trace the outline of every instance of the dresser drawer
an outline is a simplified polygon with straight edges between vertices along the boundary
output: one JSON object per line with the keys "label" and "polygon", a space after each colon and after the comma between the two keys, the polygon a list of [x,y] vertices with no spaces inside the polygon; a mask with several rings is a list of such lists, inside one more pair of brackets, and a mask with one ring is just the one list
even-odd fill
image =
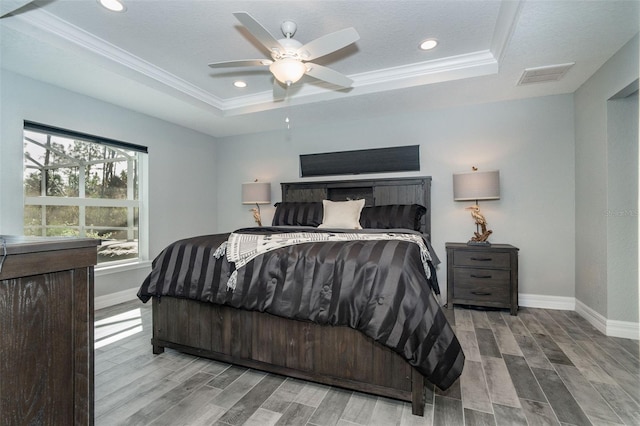
{"label": "dresser drawer", "polygon": [[486,267],[489,268],[510,268],[510,254],[506,252],[476,251],[456,250],[453,255],[453,262],[454,266]]}

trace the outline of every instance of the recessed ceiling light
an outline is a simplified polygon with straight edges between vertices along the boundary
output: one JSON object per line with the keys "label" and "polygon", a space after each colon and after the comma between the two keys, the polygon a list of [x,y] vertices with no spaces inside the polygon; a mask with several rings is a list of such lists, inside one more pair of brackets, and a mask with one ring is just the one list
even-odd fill
{"label": "recessed ceiling light", "polygon": [[420,49],[425,50],[430,50],[436,47],[438,43],[439,42],[435,39],[427,39],[420,44]]}
{"label": "recessed ceiling light", "polygon": [[104,7],[112,11],[117,12],[122,12],[126,10],[126,8],[123,2],[119,0],[98,0],[99,3]]}
{"label": "recessed ceiling light", "polygon": [[233,83],[234,86],[238,88],[243,88],[247,87],[247,83],[243,81],[238,80]]}

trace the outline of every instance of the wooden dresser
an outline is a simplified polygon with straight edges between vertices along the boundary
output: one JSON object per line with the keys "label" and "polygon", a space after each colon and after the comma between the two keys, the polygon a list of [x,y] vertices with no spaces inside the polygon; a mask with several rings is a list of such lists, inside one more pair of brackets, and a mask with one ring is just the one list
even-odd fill
{"label": "wooden dresser", "polygon": [[464,243],[446,243],[447,259],[447,290],[448,308],[452,309],[455,304],[502,308],[509,308],[511,315],[517,315],[518,305],[518,248],[508,244],[493,244],[489,246],[468,245]]}
{"label": "wooden dresser", "polygon": [[2,265],[0,272],[0,425],[32,424],[37,425],[92,425],[94,414],[93,295],[93,268],[97,261],[98,240],[88,239],[12,237],[0,236],[0,261]]}

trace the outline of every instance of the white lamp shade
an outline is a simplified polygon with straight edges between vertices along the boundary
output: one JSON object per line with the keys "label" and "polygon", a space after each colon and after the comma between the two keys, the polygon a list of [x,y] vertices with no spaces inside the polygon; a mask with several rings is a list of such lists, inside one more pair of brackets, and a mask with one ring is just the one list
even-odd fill
{"label": "white lamp shade", "polygon": [[242,204],[270,204],[270,182],[252,182],[250,183],[242,183]]}
{"label": "white lamp shade", "polygon": [[473,171],[475,172],[453,174],[453,183],[454,201],[483,200],[494,200],[500,198],[500,184],[499,171],[491,171],[483,172]]}
{"label": "white lamp shade", "polygon": [[276,61],[271,64],[269,68],[275,78],[282,83],[287,85],[292,84],[300,80],[307,70],[305,65],[300,61],[289,58],[285,58]]}

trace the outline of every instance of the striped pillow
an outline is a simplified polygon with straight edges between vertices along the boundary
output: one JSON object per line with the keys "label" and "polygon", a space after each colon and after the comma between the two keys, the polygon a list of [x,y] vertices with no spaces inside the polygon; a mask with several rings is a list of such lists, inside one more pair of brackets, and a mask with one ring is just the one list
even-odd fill
{"label": "striped pillow", "polygon": [[388,205],[368,207],[364,207],[361,213],[360,220],[362,228],[379,229],[396,229],[400,228],[421,231],[421,220],[426,212],[426,207],[417,204],[405,205],[395,204],[397,205]]}
{"label": "striped pillow", "polygon": [[310,226],[317,227],[323,222],[323,202],[280,202],[275,204],[276,209],[271,226]]}

